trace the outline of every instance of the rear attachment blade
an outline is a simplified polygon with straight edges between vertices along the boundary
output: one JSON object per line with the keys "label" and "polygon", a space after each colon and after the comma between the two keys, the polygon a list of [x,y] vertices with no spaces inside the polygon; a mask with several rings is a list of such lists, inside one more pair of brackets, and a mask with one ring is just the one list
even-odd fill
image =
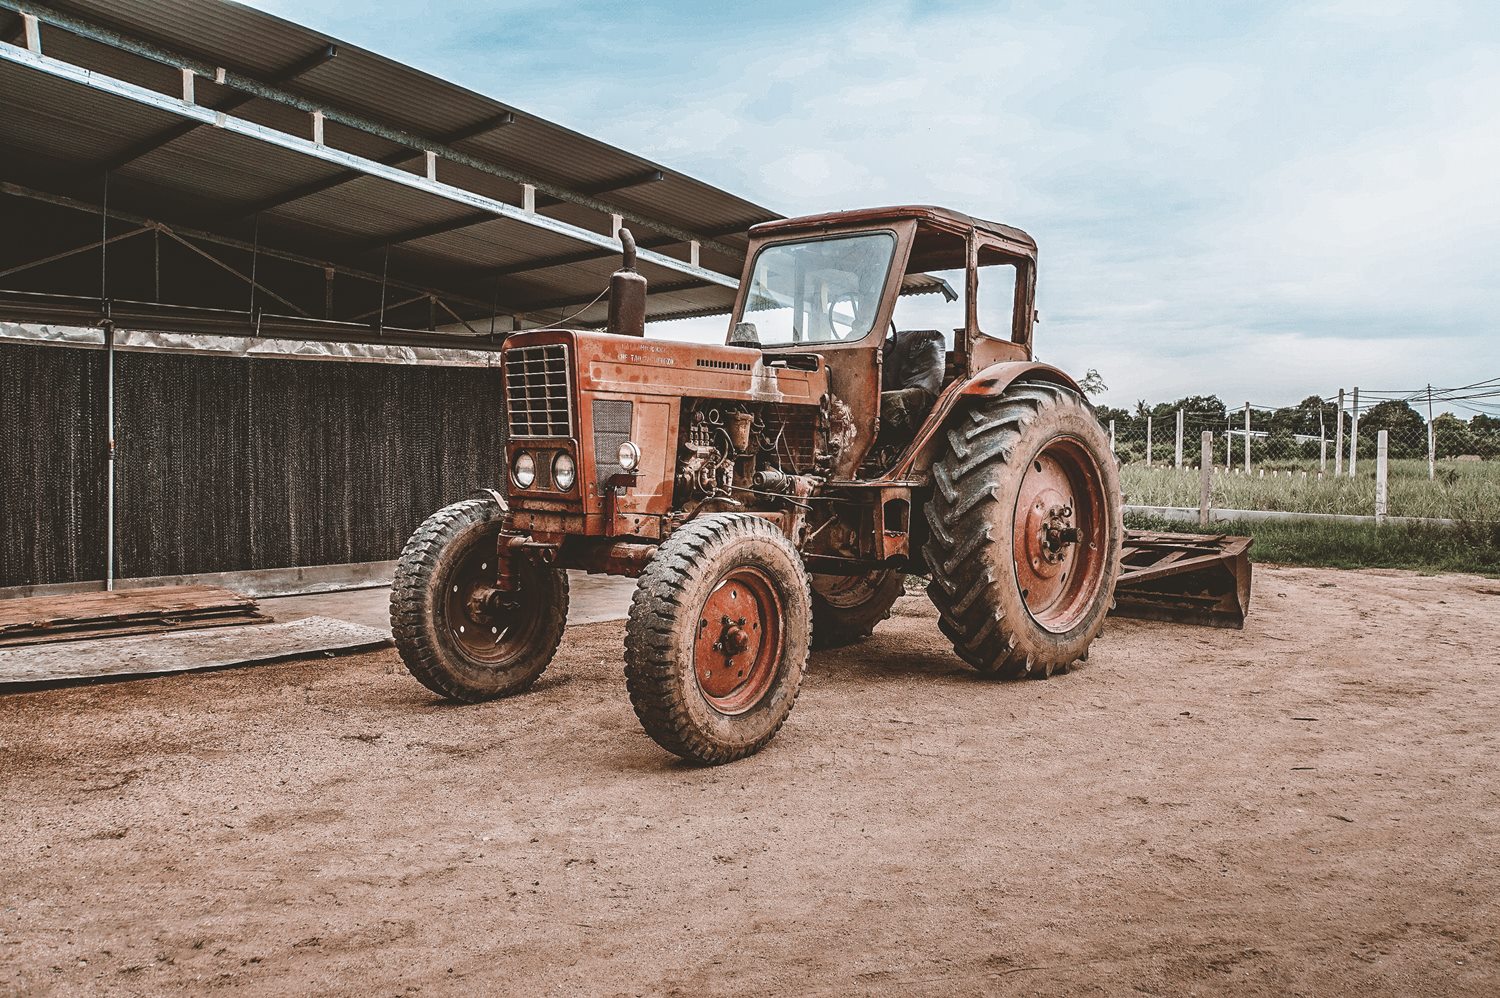
{"label": "rear attachment blade", "polygon": [[1242,628],[1249,605],[1251,584],[1250,537],[1169,533],[1128,530],[1121,555],[1121,573],[1117,582],[1112,615],[1229,628]]}

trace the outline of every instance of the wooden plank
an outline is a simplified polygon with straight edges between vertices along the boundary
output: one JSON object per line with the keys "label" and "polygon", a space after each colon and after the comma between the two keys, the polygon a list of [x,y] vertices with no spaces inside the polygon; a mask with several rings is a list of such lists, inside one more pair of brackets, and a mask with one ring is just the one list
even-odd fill
{"label": "wooden plank", "polygon": [[128,622],[140,622],[172,617],[234,613],[254,614],[258,606],[255,600],[223,588],[210,586],[171,586],[152,589],[137,589],[0,600],[0,635],[112,625]]}
{"label": "wooden plank", "polygon": [[226,667],[317,653],[383,645],[391,639],[378,629],[331,618],[315,616],[283,623],[174,632],[170,634],[102,639],[20,648],[0,649],[0,684],[26,684],[94,678],[150,675]]}
{"label": "wooden plank", "polygon": [[122,621],[115,623],[105,623],[77,629],[49,629],[37,631],[26,631],[0,636],[0,648],[26,646],[142,634],[161,634],[184,630],[226,626],[238,626],[271,623],[275,618],[261,613],[236,612],[232,614],[209,616],[189,616],[142,621]]}

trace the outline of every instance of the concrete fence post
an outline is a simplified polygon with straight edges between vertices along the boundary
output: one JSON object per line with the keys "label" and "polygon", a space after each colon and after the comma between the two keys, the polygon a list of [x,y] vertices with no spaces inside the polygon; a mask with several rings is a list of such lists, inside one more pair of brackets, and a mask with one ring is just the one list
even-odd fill
{"label": "concrete fence post", "polygon": [[1116,453],[1116,423],[1114,419],[1111,419],[1108,424],[1110,448],[1112,453]]}
{"label": "concrete fence post", "polygon": [[1341,388],[1338,392],[1338,402],[1335,449],[1335,466],[1334,473],[1335,477],[1341,476],[1343,471],[1344,416],[1345,412],[1345,391]]}
{"label": "concrete fence post", "polygon": [[1175,466],[1178,471],[1182,470],[1183,465],[1184,425],[1184,411],[1180,408],[1176,413],[1175,456]]}
{"label": "concrete fence post", "polygon": [[1433,420],[1432,389],[1429,383],[1427,389],[1427,432],[1429,475],[1429,481],[1435,480],[1435,430]]}
{"label": "concrete fence post", "polygon": [[[1211,497],[1211,486],[1213,467],[1213,431],[1203,430],[1201,436],[1200,483],[1199,506],[1199,524],[1203,527],[1208,526]],[[1180,435],[1179,437],[1179,453],[1180,451]]]}
{"label": "concrete fence post", "polygon": [[1148,414],[1146,418],[1146,464],[1148,468],[1152,465],[1153,423],[1152,416]]}
{"label": "concrete fence post", "polygon": [[1251,415],[1251,405],[1246,401],[1244,409],[1244,431],[1245,435],[1244,446],[1244,465],[1245,473],[1249,476],[1251,467],[1251,441],[1250,437]]}
{"label": "concrete fence post", "polygon": [[1377,435],[1375,506],[1375,517],[1377,526],[1382,525],[1387,515],[1388,499],[1388,430],[1380,429]]}
{"label": "concrete fence post", "polygon": [[1357,449],[1359,430],[1359,389],[1356,385],[1353,389],[1352,398],[1352,413],[1348,469],[1348,473],[1351,478],[1355,477],[1357,460]]}
{"label": "concrete fence post", "polygon": [[1320,406],[1319,416],[1320,432],[1320,457],[1319,472],[1326,470],[1327,458],[1327,438],[1324,411]]}

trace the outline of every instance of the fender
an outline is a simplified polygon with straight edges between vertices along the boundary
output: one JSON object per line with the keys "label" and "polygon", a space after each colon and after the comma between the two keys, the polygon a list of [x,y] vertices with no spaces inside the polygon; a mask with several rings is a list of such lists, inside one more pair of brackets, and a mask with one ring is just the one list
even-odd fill
{"label": "fender", "polygon": [[1057,384],[1083,394],[1077,383],[1065,372],[1050,365],[1032,361],[1006,361],[991,365],[969,379],[955,379],[941,393],[912,444],[893,468],[875,484],[925,482],[943,444],[942,431],[971,398],[1001,396],[1018,380],[1040,380]]}

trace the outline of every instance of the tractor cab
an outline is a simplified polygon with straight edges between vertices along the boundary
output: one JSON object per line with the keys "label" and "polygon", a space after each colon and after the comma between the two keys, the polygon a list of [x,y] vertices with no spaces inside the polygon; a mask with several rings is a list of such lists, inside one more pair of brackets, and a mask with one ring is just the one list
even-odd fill
{"label": "tractor cab", "polygon": [[750,263],[738,297],[728,343],[761,349],[768,364],[796,366],[798,354],[818,354],[826,360],[833,393],[850,407],[857,433],[849,469],[881,470],[890,466],[913,438],[944,388],[958,378],[971,378],[994,363],[1030,360],[1034,307],[1036,245],[1022,230],[936,207],[906,206],[833,213],[765,223],[751,229]]}

